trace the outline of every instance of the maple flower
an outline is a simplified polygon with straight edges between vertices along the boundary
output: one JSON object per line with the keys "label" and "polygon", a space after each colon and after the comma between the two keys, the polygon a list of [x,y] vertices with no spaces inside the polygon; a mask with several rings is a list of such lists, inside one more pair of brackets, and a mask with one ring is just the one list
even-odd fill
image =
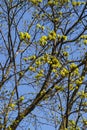
{"label": "maple flower", "polygon": [[8,107],[14,108],[15,106],[16,105],[12,103],[8,105],[10,106]]}
{"label": "maple flower", "polygon": [[19,32],[20,40],[24,40],[25,38],[25,36],[23,32],[20,32],[20,34]]}
{"label": "maple flower", "polygon": [[87,40],[84,40],[84,44],[87,45]]}
{"label": "maple flower", "polygon": [[70,65],[70,69],[74,69],[78,67],[77,66],[75,63],[73,63]]}
{"label": "maple flower", "polygon": [[48,39],[51,40],[55,40],[57,35],[56,36],[56,32],[55,31],[51,31],[48,36]]}
{"label": "maple flower", "polygon": [[37,70],[33,67],[31,66],[30,65],[29,70],[35,72]]}
{"label": "maple flower", "polygon": [[60,72],[61,76],[65,77],[69,72],[66,68],[63,68]]}
{"label": "maple flower", "polygon": [[20,101],[23,101],[24,100],[24,96],[21,96],[20,99]]}
{"label": "maple flower", "polygon": [[24,34],[26,39],[30,40],[31,37],[30,34],[29,35],[26,31]]}
{"label": "maple flower", "polygon": [[42,46],[46,44],[47,42],[47,36],[42,36],[40,39],[40,45]]}

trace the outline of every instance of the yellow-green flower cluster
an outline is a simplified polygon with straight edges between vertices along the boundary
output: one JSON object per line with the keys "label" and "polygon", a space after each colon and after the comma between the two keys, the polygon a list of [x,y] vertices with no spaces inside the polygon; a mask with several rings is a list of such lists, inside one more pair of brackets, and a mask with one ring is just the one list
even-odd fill
{"label": "yellow-green flower cluster", "polygon": [[60,0],[59,2],[62,4],[68,3],[70,0]]}
{"label": "yellow-green flower cluster", "polygon": [[12,130],[11,125],[10,127],[9,125],[8,130]]}
{"label": "yellow-green flower cluster", "polygon": [[80,129],[77,125],[76,127],[76,122],[73,120],[69,120],[69,126],[67,130],[80,130]]}
{"label": "yellow-green flower cluster", "polygon": [[48,3],[48,5],[52,6],[61,5],[65,4],[66,3],[70,1],[68,0],[59,0],[61,1],[55,0],[49,0]]}
{"label": "yellow-green flower cluster", "polygon": [[80,72],[79,74],[79,70],[80,69],[76,68],[71,75],[74,76],[79,76]]}
{"label": "yellow-green flower cluster", "polygon": [[[50,54],[44,54],[43,56],[39,57],[37,57],[39,58],[35,60],[35,64],[34,65],[36,66],[31,66],[30,65],[29,70],[35,72],[37,69],[43,65],[47,64],[51,65],[52,69],[52,72],[55,73],[55,74],[58,78],[58,72],[57,68],[60,68],[61,67],[61,63],[60,62],[55,56],[51,56]],[[36,77],[38,78],[42,76],[43,76],[43,74],[41,70],[37,75]],[[32,56],[30,59],[33,58]],[[42,68],[40,68],[40,69],[41,69]]]}
{"label": "yellow-green flower cluster", "polygon": [[58,33],[57,37],[59,42],[60,41],[62,40],[66,41],[67,40],[67,36],[63,35],[59,35]]}
{"label": "yellow-green flower cluster", "polygon": [[10,104],[9,105],[10,108],[14,108],[16,105],[12,103]]}
{"label": "yellow-green flower cluster", "polygon": [[52,72],[57,73],[57,69],[52,69]]}
{"label": "yellow-green flower cluster", "polygon": [[63,13],[64,12],[58,12],[58,13],[62,18]]}
{"label": "yellow-green flower cluster", "polygon": [[80,79],[76,80],[75,84],[76,82],[76,85],[81,85],[82,84],[82,80],[78,80]]}
{"label": "yellow-green flower cluster", "polygon": [[86,46],[87,44],[87,35],[82,35],[80,38],[84,39],[83,42]]}
{"label": "yellow-green flower cluster", "polygon": [[73,91],[74,90],[78,89],[78,86],[74,85],[74,81],[72,81],[69,85],[69,90]]}
{"label": "yellow-green flower cluster", "polygon": [[79,70],[76,64],[75,63],[71,63],[70,66],[70,71],[75,70],[70,74],[73,76],[77,76],[75,75],[79,76]]}
{"label": "yellow-green flower cluster", "polygon": [[86,39],[87,39],[87,35],[83,35],[79,38]]}
{"label": "yellow-green flower cluster", "polygon": [[73,120],[69,120],[69,125],[75,125],[77,123]]}
{"label": "yellow-green flower cluster", "polygon": [[69,90],[72,90],[70,91],[74,90],[74,87],[72,83],[70,83],[69,86]]}
{"label": "yellow-green flower cluster", "polygon": [[21,96],[20,99],[20,101],[23,101],[24,100],[24,96]]}
{"label": "yellow-green flower cluster", "polygon": [[[49,32],[48,36],[42,36],[40,39],[40,45],[45,45],[47,42],[47,40],[51,40],[49,41],[54,40],[52,41],[56,40],[57,37],[58,41],[64,40],[63,41],[67,40],[67,36],[63,35],[59,35],[58,33],[58,36],[54,30],[53,30]],[[58,20],[57,18],[56,20]]]}
{"label": "yellow-green flower cluster", "polygon": [[58,5],[58,0],[50,0],[47,2],[49,3],[47,4],[51,6]]}
{"label": "yellow-green flower cluster", "polygon": [[54,18],[54,22],[58,22],[59,20],[59,18]]}
{"label": "yellow-green flower cluster", "polygon": [[60,72],[61,76],[64,77],[68,75],[69,73],[69,71],[65,68],[63,68]]}
{"label": "yellow-green flower cluster", "polygon": [[25,57],[22,59],[25,61],[31,60],[31,61],[36,59],[36,56],[35,55],[31,55],[33,56]]}
{"label": "yellow-green flower cluster", "polygon": [[46,90],[44,88],[43,91],[42,90],[41,95],[45,94],[46,92]]}
{"label": "yellow-green flower cluster", "polygon": [[37,24],[36,27],[42,30],[46,29],[44,28],[46,27],[39,25],[41,24]]}
{"label": "yellow-green flower cluster", "polygon": [[45,54],[44,56],[39,59],[44,63],[47,63],[51,65],[52,69],[52,72],[56,74],[57,74],[58,77],[57,67],[58,68],[62,67],[61,66],[61,64],[58,59],[54,56],[48,55],[50,54]]}
{"label": "yellow-green flower cluster", "polygon": [[50,55],[49,54],[45,54],[42,58],[41,60],[45,61],[43,62],[45,63],[50,62]]}
{"label": "yellow-green flower cluster", "polygon": [[37,56],[33,55],[27,58],[30,60],[35,60],[37,58],[35,57]]}
{"label": "yellow-green flower cluster", "polygon": [[31,66],[30,65],[29,70],[35,72],[36,70],[36,68]]}
{"label": "yellow-green flower cluster", "polygon": [[84,2],[77,1],[73,1],[72,4],[74,6],[81,6],[79,5],[84,4]]}
{"label": "yellow-green flower cluster", "polygon": [[87,40],[85,40],[83,41],[86,46],[87,44]]}
{"label": "yellow-green flower cluster", "polygon": [[83,121],[84,125],[87,125],[87,119],[85,118],[83,118]]}
{"label": "yellow-green flower cluster", "polygon": [[76,85],[78,85],[78,86],[82,84],[84,77],[81,77],[75,81]]}
{"label": "yellow-green flower cluster", "polygon": [[53,69],[60,68],[61,66],[61,64],[58,59],[54,56],[52,56],[48,54],[44,54],[44,56],[43,56],[38,59],[36,64],[38,65],[38,64],[42,63],[46,63],[50,64]]}
{"label": "yellow-green flower cluster", "polygon": [[82,105],[82,106],[86,106],[87,108],[87,102],[83,102]]}
{"label": "yellow-green flower cluster", "polygon": [[35,68],[37,68],[41,66],[43,64],[47,63],[49,60],[49,54],[44,54],[44,55],[40,57],[37,59],[36,58],[35,65],[36,65]]}
{"label": "yellow-green flower cluster", "polygon": [[68,52],[65,52],[64,50],[63,55],[67,57],[68,56]]}
{"label": "yellow-green flower cluster", "polygon": [[51,59],[52,64],[52,68],[57,69],[55,68],[60,68],[61,66],[60,62],[59,61],[56,57],[53,56]]}
{"label": "yellow-green flower cluster", "polygon": [[35,63],[38,68],[42,63],[40,59],[37,59]]}
{"label": "yellow-green flower cluster", "polygon": [[65,89],[61,87],[62,86],[55,85],[54,88],[57,90],[63,91]]}
{"label": "yellow-green flower cluster", "polygon": [[56,32],[54,30],[50,32],[48,36],[48,39],[51,40],[55,40],[57,35],[56,36]]}
{"label": "yellow-green flower cluster", "polygon": [[77,68],[77,65],[75,63],[71,63],[73,64],[70,64],[70,68],[71,70]]}
{"label": "yellow-green flower cluster", "polygon": [[29,33],[26,32],[22,33],[24,32],[20,32],[19,35],[20,36],[20,40],[26,40],[24,41],[28,40],[29,41],[31,37]]}
{"label": "yellow-green flower cluster", "polygon": [[[37,61],[38,62],[40,62],[44,64],[45,62],[46,64],[49,59],[49,54],[44,54],[44,55],[40,57]],[[36,62],[36,64],[37,64],[37,63]]]}
{"label": "yellow-green flower cluster", "polygon": [[83,91],[79,91],[81,92],[78,92],[78,94],[80,97],[81,98],[87,98],[87,93]]}
{"label": "yellow-green flower cluster", "polygon": [[35,77],[36,79],[40,79],[41,78],[44,76],[44,71],[42,70],[41,69]]}
{"label": "yellow-green flower cluster", "polygon": [[60,88],[60,86],[56,85],[53,87],[57,90],[61,89]]}
{"label": "yellow-green flower cluster", "polygon": [[23,59],[24,61],[28,61],[28,57],[24,57]]}
{"label": "yellow-green flower cluster", "polygon": [[29,2],[31,2],[36,5],[37,5],[43,1],[41,0],[29,0]]}
{"label": "yellow-green flower cluster", "polygon": [[43,46],[46,44],[47,44],[47,36],[42,36],[40,39],[40,45]]}
{"label": "yellow-green flower cluster", "polygon": [[23,71],[20,71],[19,74],[20,77],[24,75]]}

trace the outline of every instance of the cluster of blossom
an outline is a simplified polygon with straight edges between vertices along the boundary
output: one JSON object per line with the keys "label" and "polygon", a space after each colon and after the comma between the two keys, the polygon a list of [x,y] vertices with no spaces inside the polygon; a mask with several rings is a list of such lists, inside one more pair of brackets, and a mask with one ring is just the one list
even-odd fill
{"label": "cluster of blossom", "polygon": [[79,76],[79,70],[76,64],[75,63],[71,63],[70,66],[70,71],[72,71],[71,76]]}
{"label": "cluster of blossom", "polygon": [[54,30],[53,30],[49,32],[48,36],[45,36],[45,35],[41,37],[39,41],[40,41],[40,45],[43,46],[47,44],[47,40],[53,41],[57,39],[58,39],[59,42],[61,42],[61,40],[65,40],[63,41],[67,40],[67,36],[63,35],[59,35],[58,33],[58,36]]}
{"label": "cluster of blossom", "polygon": [[49,0],[48,3],[48,5],[52,6],[57,5],[62,5],[70,1],[68,0],[58,0],[60,1],[56,0]]}
{"label": "cluster of blossom", "polygon": [[[85,118],[84,117],[82,122],[85,123],[83,124],[87,126],[87,119]],[[87,104],[87,102],[85,103]],[[87,106],[87,105],[86,105],[86,106]]]}
{"label": "cluster of blossom", "polygon": [[26,41],[29,41],[31,37],[29,33],[25,32],[20,32],[19,35],[20,36],[20,40],[24,41],[28,40]]}
{"label": "cluster of blossom", "polygon": [[65,89],[63,87],[56,85],[53,87],[57,90],[62,91]]}
{"label": "cluster of blossom", "polygon": [[47,36],[42,36],[40,39],[40,45],[43,46],[46,44],[47,44]]}
{"label": "cluster of blossom", "polygon": [[85,4],[84,0],[83,2],[79,1],[73,1],[72,4],[74,6],[80,6],[81,4]]}
{"label": "cluster of blossom", "polygon": [[75,120],[69,120],[69,125],[68,129],[66,129],[67,130],[69,129],[70,130],[80,130],[80,129],[77,125],[76,127],[76,123]]}
{"label": "cluster of blossom", "polygon": [[60,72],[61,76],[64,77],[68,75],[69,73],[69,71],[65,68],[63,68]]}
{"label": "cluster of blossom", "polygon": [[25,57],[24,56],[23,60],[26,61],[30,60],[31,61],[36,59],[36,56],[35,55],[31,55],[33,56]]}
{"label": "cluster of blossom", "polygon": [[33,3],[33,4],[37,5],[43,1],[41,0],[28,0],[28,1]]}
{"label": "cluster of blossom", "polygon": [[81,85],[83,81],[84,77],[79,77],[81,78],[77,79],[75,83],[77,84],[75,85]]}
{"label": "cluster of blossom", "polygon": [[87,35],[83,35],[79,38],[84,39],[83,41],[86,46],[87,44]]}
{"label": "cluster of blossom", "polygon": [[29,71],[35,72],[38,74],[34,77],[38,79],[39,79],[43,77],[44,77],[44,71],[42,68],[39,72],[37,71],[40,67],[41,66],[45,64],[47,64],[51,65],[52,71],[56,76],[57,74],[57,78],[59,75],[63,77],[67,77],[70,72],[73,79],[74,75],[76,77],[77,75],[77,80],[76,78],[75,83],[78,89],[78,86],[82,84],[84,77],[79,76],[79,71],[78,67],[75,63],[71,63],[69,69],[70,67],[69,71],[66,67],[62,67],[62,65],[58,59],[56,57],[49,54],[44,54],[44,55],[38,58],[37,59],[35,55],[29,56],[31,57],[24,58],[25,61],[29,60],[30,61],[35,60],[35,64],[34,65],[29,67]]}
{"label": "cluster of blossom", "polygon": [[40,70],[35,77],[37,79],[41,79],[39,78],[44,77],[44,71],[42,70]]}
{"label": "cluster of blossom", "polygon": [[35,26],[39,29],[44,30],[45,28],[45,27],[39,24],[38,24]]}
{"label": "cluster of blossom", "polygon": [[81,98],[87,98],[87,93],[86,92],[82,90],[83,91],[78,92],[78,94],[80,97]]}
{"label": "cluster of blossom", "polygon": [[[10,103],[9,106],[11,109],[14,109],[16,105],[16,103]],[[19,99],[20,103],[21,102],[24,100],[24,96],[21,96]]]}

